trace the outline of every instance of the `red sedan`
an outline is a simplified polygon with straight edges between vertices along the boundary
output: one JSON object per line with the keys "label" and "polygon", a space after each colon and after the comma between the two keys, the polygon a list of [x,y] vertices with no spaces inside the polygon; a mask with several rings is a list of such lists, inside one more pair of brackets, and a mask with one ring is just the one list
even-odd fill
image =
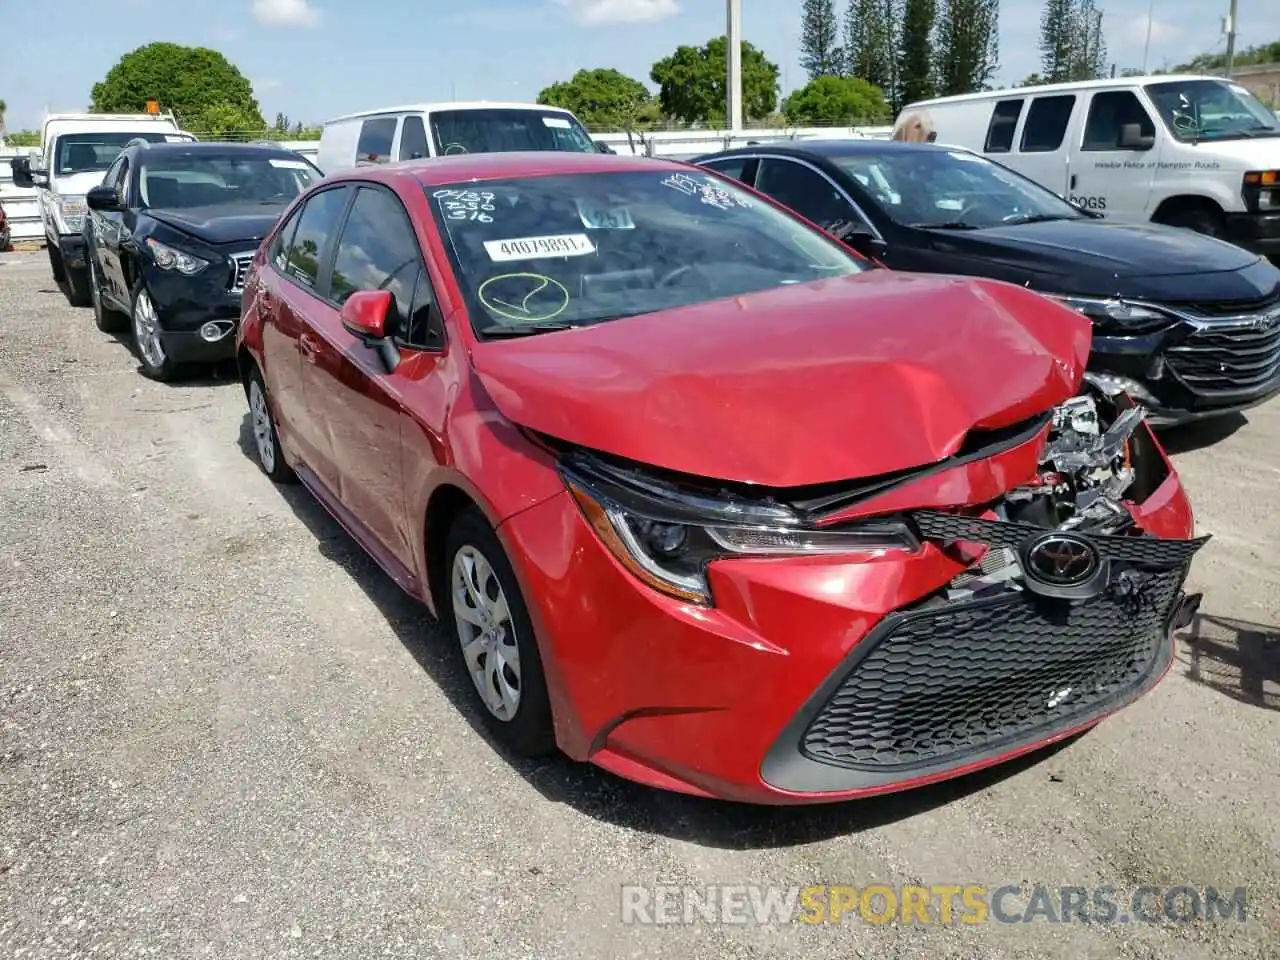
{"label": "red sedan", "polygon": [[258,252],[246,286],[238,354],[262,468],[276,482],[300,479],[393,578],[448,626],[495,738],[517,752],[560,751],[651,786],[735,800],[783,804],[834,800],[916,786],[994,764],[1085,729],[1152,688],[1172,662],[1171,632],[1195,609],[1182,587],[1199,540],[1181,484],[1139,409],[1084,382],[1091,328],[1080,315],[1024,289],[999,282],[888,272],[761,196],[713,173],[674,162],[603,155],[491,154],[360,169],[324,180],[296,201]]}

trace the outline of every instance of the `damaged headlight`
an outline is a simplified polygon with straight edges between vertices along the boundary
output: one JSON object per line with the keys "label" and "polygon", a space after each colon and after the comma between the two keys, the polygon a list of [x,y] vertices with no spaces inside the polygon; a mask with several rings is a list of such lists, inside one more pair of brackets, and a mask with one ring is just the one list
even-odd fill
{"label": "damaged headlight", "polygon": [[1153,329],[1172,322],[1172,318],[1158,309],[1147,305],[1111,298],[1093,298],[1051,294],[1044,295],[1087,317],[1105,327],[1135,333]]}
{"label": "damaged headlight", "polygon": [[562,465],[562,477],[597,536],[631,574],[654,589],[687,602],[708,605],[712,602],[705,567],[714,560],[735,557],[857,555],[867,560],[890,551],[915,551],[920,546],[906,525],[889,521],[866,522],[837,529],[822,529],[805,525],[794,511],[780,504],[691,493],[631,471],[618,471],[597,462],[580,459]]}

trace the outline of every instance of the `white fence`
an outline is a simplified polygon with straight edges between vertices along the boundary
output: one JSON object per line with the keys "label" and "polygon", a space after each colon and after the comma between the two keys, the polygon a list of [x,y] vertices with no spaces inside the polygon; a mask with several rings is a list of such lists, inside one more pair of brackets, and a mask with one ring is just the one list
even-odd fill
{"label": "white fence", "polygon": [[[803,128],[746,130],[738,133],[708,130],[664,131],[629,136],[624,132],[594,134],[595,139],[606,143],[620,154],[627,154],[687,160],[702,154],[752,143],[824,138],[863,138],[888,139],[891,127]],[[10,222],[12,243],[43,241],[43,234],[34,190],[14,187],[9,159],[28,155],[31,149],[26,147],[0,147],[0,202]],[[319,149],[319,141],[285,141],[282,145],[314,161]]]}

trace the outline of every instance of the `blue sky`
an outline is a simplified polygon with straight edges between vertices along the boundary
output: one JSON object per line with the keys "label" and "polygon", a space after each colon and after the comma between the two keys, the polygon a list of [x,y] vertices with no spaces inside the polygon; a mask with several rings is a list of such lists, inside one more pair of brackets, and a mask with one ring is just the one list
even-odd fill
{"label": "blue sky", "polygon": [[[115,0],[104,8],[103,0],[60,0],[56,3],[15,2],[0,9],[0,96],[8,101],[10,130],[35,127],[44,109],[83,109],[91,89],[123,53],[155,39],[218,48],[250,78],[268,121],[279,111],[310,124],[351,110],[434,99],[534,99],[540,89],[582,67],[615,67],[647,83],[650,64],[682,43],[699,44],[724,31],[725,0],[240,0]],[[1219,23],[1229,0],[1155,0],[1149,65],[1172,64],[1206,49],[1224,49]],[[786,90],[805,80],[797,62],[800,0],[744,0],[744,36],[781,66]],[[1001,80],[1014,81],[1038,69],[1037,41],[1042,0],[1004,0],[1001,21]],[[1123,66],[1141,66],[1149,0],[1100,0],[1111,59]],[[1274,0],[1239,0],[1240,46],[1280,39],[1280,4]]]}

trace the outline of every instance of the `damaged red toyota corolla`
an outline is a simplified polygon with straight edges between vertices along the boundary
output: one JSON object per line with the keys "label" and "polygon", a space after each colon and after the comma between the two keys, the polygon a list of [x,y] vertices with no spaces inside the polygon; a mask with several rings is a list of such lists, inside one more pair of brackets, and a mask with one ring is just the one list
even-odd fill
{"label": "damaged red toyota corolla", "polygon": [[1172,662],[1171,632],[1195,605],[1181,593],[1197,541],[1188,502],[1163,451],[1127,399],[1090,393],[1082,381],[1091,330],[1078,314],[1010,284],[877,270],[752,191],[683,164],[611,156],[491,154],[359,170],[325,180],[295,204],[259,252],[245,290],[240,357],[260,461],[273,480],[300,478],[401,586],[436,610],[474,683],[477,704],[500,742],[528,754],[553,748],[653,786],[763,804],[826,801],[912,786],[993,764],[1088,727],[1153,687]]}

